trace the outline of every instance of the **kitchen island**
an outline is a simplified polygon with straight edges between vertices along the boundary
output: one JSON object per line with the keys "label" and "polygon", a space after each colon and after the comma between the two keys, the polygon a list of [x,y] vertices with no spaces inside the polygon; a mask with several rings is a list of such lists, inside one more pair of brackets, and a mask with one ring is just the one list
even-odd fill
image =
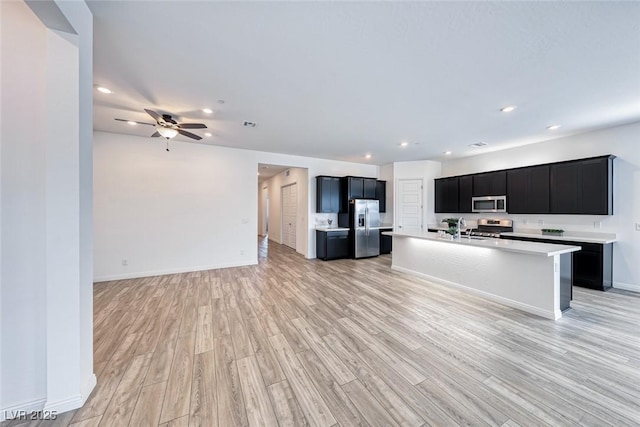
{"label": "kitchen island", "polygon": [[580,250],[580,246],[528,242],[488,238],[484,239],[462,237],[459,241],[439,237],[434,233],[419,231],[395,231],[382,233],[393,236],[392,269],[419,276],[435,282],[463,289],[509,306],[550,319],[560,319],[563,311],[570,308],[571,292],[571,253]]}

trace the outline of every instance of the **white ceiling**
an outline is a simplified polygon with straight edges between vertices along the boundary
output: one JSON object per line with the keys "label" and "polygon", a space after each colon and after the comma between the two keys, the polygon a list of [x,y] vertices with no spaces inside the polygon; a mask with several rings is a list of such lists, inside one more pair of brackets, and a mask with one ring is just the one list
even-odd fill
{"label": "white ceiling", "polygon": [[[95,92],[94,128],[100,130],[146,136],[154,132],[150,126],[130,126],[113,118],[150,121],[143,108],[176,114],[181,120],[207,123],[213,136],[202,141],[216,145],[377,164],[393,161],[443,158],[443,151],[452,150],[455,157],[510,147],[640,120],[640,2],[208,2],[88,1],[94,16],[94,83],[114,90],[110,96]],[[512,104],[518,105],[513,113],[500,113],[499,108]],[[467,145],[482,141],[489,146],[473,150]],[[246,119],[258,123],[254,129],[241,126]],[[215,112],[208,116],[199,110],[210,106]],[[563,125],[556,131],[545,130],[551,124]],[[398,146],[404,140],[411,144],[405,148]]]}

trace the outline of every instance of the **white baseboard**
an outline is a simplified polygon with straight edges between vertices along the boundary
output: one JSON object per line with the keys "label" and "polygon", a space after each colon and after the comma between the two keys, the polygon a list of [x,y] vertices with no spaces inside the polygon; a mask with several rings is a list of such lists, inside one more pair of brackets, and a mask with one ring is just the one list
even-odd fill
{"label": "white baseboard", "polygon": [[20,417],[21,415],[28,416],[31,412],[38,411],[42,410],[46,402],[46,398],[43,398],[21,403],[10,407],[0,409],[0,422],[11,419]]}
{"label": "white baseboard", "polygon": [[92,374],[87,382],[83,386],[80,394],[69,398],[54,402],[46,402],[44,406],[43,410],[53,412],[59,414],[82,407],[88,398],[97,383],[97,379],[94,373]]}
{"label": "white baseboard", "polygon": [[187,267],[164,270],[149,271],[141,272],[131,272],[112,275],[96,276],[94,279],[94,283],[101,282],[119,280],[138,278],[158,276],[173,274],[210,270],[254,265],[258,264],[257,258],[253,260],[245,260],[227,263],[223,263],[205,266]]}
{"label": "white baseboard", "polygon": [[562,312],[558,310],[551,311],[545,310],[526,304],[503,297],[495,295],[473,288],[460,284],[438,278],[422,273],[411,270],[405,268],[392,265],[391,269],[422,278],[433,282],[461,289],[473,294],[478,295],[486,299],[494,301],[510,307],[514,308],[552,320],[556,320],[562,317]]}
{"label": "white baseboard", "polygon": [[618,289],[620,289],[635,292],[639,292],[640,294],[640,285],[636,285],[623,283],[619,282],[613,282],[613,288]]}

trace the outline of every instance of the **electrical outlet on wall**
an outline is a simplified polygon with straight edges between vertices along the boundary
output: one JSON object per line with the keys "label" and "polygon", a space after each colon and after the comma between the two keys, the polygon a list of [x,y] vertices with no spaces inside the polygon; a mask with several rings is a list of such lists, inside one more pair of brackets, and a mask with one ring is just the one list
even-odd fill
{"label": "electrical outlet on wall", "polygon": [[600,229],[602,224],[601,225],[601,221],[594,221],[594,228],[596,229]]}
{"label": "electrical outlet on wall", "polygon": [[128,260],[126,259],[122,259],[122,266],[128,266]]}
{"label": "electrical outlet on wall", "polygon": [[240,255],[244,255],[245,253],[245,251],[244,250],[240,250]]}

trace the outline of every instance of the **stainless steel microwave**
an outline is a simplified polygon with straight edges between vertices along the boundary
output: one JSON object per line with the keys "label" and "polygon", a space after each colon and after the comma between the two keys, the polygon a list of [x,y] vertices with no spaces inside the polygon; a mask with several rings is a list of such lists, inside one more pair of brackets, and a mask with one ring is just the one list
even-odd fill
{"label": "stainless steel microwave", "polygon": [[494,213],[507,212],[506,207],[506,196],[484,196],[480,197],[472,197],[472,212],[476,213]]}

